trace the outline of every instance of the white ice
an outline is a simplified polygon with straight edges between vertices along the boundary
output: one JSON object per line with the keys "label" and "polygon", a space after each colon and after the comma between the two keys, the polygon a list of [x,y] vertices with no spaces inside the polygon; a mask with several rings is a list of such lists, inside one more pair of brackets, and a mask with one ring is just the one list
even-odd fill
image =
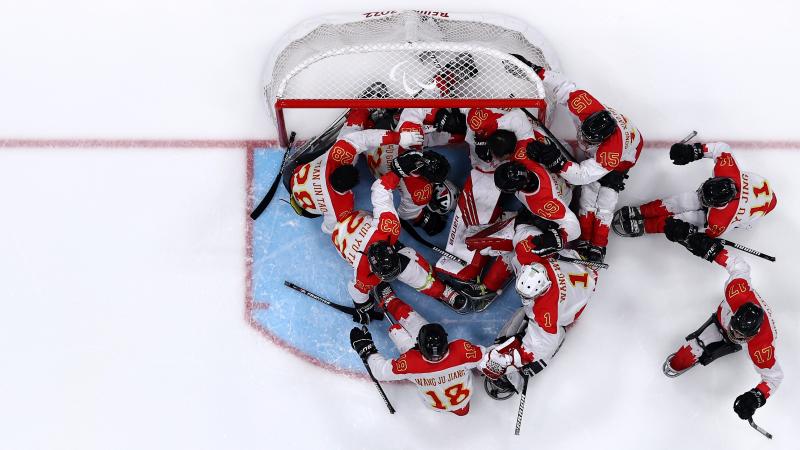
{"label": "white ice", "polygon": [[[466,418],[428,412],[407,385],[385,387],[399,413],[390,417],[369,383],[329,373],[277,348],[245,323],[245,151],[234,149],[0,149],[0,449],[517,448],[798,449],[799,355],[795,270],[800,184],[793,170],[800,162],[800,137],[795,116],[800,47],[796,2],[614,2],[592,2],[403,2],[403,8],[498,12],[517,15],[538,27],[555,46],[567,74],[631,117],[649,140],[670,141],[698,128],[704,140],[723,139],[749,147],[736,153],[743,166],[769,177],[779,197],[778,209],[750,232],[735,232],[731,238],[778,256],[775,264],[751,258],[754,284],[775,312],[779,338],[777,353],[787,377],[782,386],[754,418],[776,438],[769,443],[732,413],[733,398],[756,384],[756,375],[742,353],[669,381],[660,372],[661,361],[708,315],[720,298],[725,273],[660,239],[612,240],[608,261],[614,268],[603,275],[596,298],[552,365],[531,383],[522,437],[512,435],[517,402],[495,403],[478,392]],[[70,2],[1,0],[0,5],[0,140],[85,139],[264,139],[276,136],[262,109],[259,82],[262,65],[272,41],[294,23],[313,15],[342,11],[381,11],[399,6],[383,0],[356,3],[183,0],[77,0]],[[622,200],[634,203],[693,184],[707,174],[706,166],[679,168],[667,164],[663,150],[647,149]]]}

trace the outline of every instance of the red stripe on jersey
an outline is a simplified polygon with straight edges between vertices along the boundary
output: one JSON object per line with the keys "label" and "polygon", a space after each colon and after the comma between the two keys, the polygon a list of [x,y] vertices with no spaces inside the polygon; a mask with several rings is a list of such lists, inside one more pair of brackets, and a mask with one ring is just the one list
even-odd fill
{"label": "red stripe on jersey", "polygon": [[554,335],[557,331],[558,317],[559,287],[554,273],[550,264],[545,264],[549,277],[552,283],[550,289],[534,301],[533,310],[534,319],[543,330]]}
{"label": "red stripe on jersey", "polygon": [[464,340],[460,339],[452,342],[448,345],[448,354],[440,361],[436,362],[432,362],[425,360],[419,350],[415,349],[410,350],[391,362],[394,374],[420,374],[438,372],[464,364],[479,361],[482,356],[481,349]]}

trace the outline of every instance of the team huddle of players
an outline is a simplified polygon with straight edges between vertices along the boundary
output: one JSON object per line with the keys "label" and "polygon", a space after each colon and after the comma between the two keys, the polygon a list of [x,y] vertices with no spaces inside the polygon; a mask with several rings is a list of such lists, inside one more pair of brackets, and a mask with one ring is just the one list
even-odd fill
{"label": "team huddle of players", "polygon": [[[713,314],[664,364],[664,374],[674,378],[699,363],[704,365],[746,346],[762,382],[735,399],[734,410],[743,419],[749,419],[777,388],[783,376],[775,355],[775,331],[769,308],[753,289],[748,262],[724,249],[718,238],[734,228],[749,227],[776,207],[776,197],[767,181],[757,174],[741,171],[726,143],[677,143],[670,148],[670,159],[679,166],[705,157],[714,161],[713,175],[695,191],[638,205],[617,208],[618,196],[644,145],[642,135],[628,118],[556,72],[531,65],[557,103],[570,112],[577,130],[576,148],[558,140],[523,109],[351,109],[334,145],[311,160],[291,167],[291,203],[299,215],[322,218],[322,230],[355,272],[348,289],[355,306],[354,321],[364,324],[384,314],[390,318],[389,334],[402,356],[388,360],[378,352],[366,327],[351,329],[351,344],[379,380],[409,380],[416,385],[425,403],[435,410],[468,414],[474,368],[486,376],[486,391],[496,399],[512,395],[520,378],[533,376],[545,369],[565,338],[565,327],[579,318],[596,288],[611,229],[621,236],[633,237],[661,232],[671,241],[680,243],[693,254],[723,267],[729,274],[722,301]],[[493,346],[486,347],[460,339],[450,341],[442,325],[429,322],[395,294],[389,283],[401,282],[461,313],[476,313],[486,308],[502,288],[512,280],[522,308],[505,324]],[[402,227],[416,226],[429,235],[444,232],[452,214],[445,254],[433,265],[414,249],[398,242]],[[472,169],[460,190],[448,178],[449,162],[429,147],[468,149]],[[372,211],[356,210],[353,189],[360,180],[355,165],[362,152],[375,179],[371,187]],[[521,205],[518,211],[503,211],[501,198],[504,194],[516,197]],[[365,96],[381,96],[385,86],[378,82],[365,91]],[[474,70],[465,54],[463,64],[451,66],[453,72]],[[580,187],[577,211],[571,209],[573,189]],[[395,206],[393,191],[397,190],[401,201]]]}

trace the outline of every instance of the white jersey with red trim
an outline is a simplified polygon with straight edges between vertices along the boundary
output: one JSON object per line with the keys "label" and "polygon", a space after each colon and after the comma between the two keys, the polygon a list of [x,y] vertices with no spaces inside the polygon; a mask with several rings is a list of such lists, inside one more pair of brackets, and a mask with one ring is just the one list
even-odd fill
{"label": "white jersey with red trim", "polygon": [[473,378],[472,369],[477,367],[484,354],[484,348],[473,344],[465,340],[459,339],[449,343],[447,353],[441,361],[435,362],[427,361],[417,349],[411,349],[395,359],[388,360],[379,354],[370,355],[368,363],[374,376],[380,381],[407,380],[414,383],[422,400],[432,409],[438,411],[457,411],[467,406],[473,392]]}
{"label": "white jersey with red trim", "polygon": [[553,221],[558,225],[564,242],[569,242],[579,237],[581,231],[578,219],[574,212],[568,208],[572,198],[572,188],[566,183],[564,179],[548,171],[538,163],[528,158],[524,147],[520,147],[515,152],[513,160],[523,165],[528,171],[533,173],[539,180],[538,187],[534,192],[517,191],[515,197],[532,213],[547,220]]}
{"label": "white jersey with red trim", "polygon": [[[416,131],[423,135],[424,139],[421,147],[433,147],[459,143],[463,142],[463,136],[452,135],[449,133],[436,131],[433,124],[438,108],[406,108],[401,111],[396,131],[400,132],[407,131]],[[376,179],[381,177],[391,170],[391,162],[402,152],[398,144],[388,144],[379,146],[368,151],[366,155],[368,167]]]}
{"label": "white jersey with red trim", "polygon": [[738,191],[738,197],[722,208],[708,208],[706,234],[712,237],[718,237],[729,230],[737,228],[749,229],[758,220],[772,211],[777,204],[777,197],[766,179],[757,174],[750,172],[741,171],[727,144],[721,142],[704,144],[703,149],[705,158],[709,158],[715,161],[713,172],[713,177],[728,177],[734,180]]}
{"label": "white jersey with red trim", "polygon": [[764,300],[751,288],[750,267],[743,258],[730,254],[727,250],[723,250],[714,261],[725,268],[730,276],[725,285],[725,300],[718,306],[716,314],[720,324],[726,332],[730,334],[730,323],[734,313],[744,303],[751,302],[761,307],[765,314],[765,319],[756,335],[746,343],[747,351],[755,369],[761,378],[761,382],[756,387],[767,398],[778,388],[783,378],[783,372],[775,354],[775,343],[777,336],[771,310]]}
{"label": "white jersey with red trim", "polygon": [[513,109],[509,111],[495,108],[462,108],[461,112],[467,116],[467,130],[464,141],[469,145],[471,166],[479,171],[491,173],[501,164],[506,161],[493,158],[489,161],[480,158],[475,150],[476,141],[486,139],[499,129],[510,131],[515,134],[518,142],[517,149],[525,146],[530,140],[535,138],[533,125],[521,109]]}
{"label": "white jersey with red trim", "polygon": [[347,134],[335,142],[331,149],[310,162],[296,167],[290,182],[291,194],[296,202],[307,212],[323,216],[322,231],[330,235],[337,222],[342,220],[350,214],[354,207],[354,199],[352,191],[341,193],[337,192],[332,188],[329,177],[334,170],[346,164],[354,164],[358,155],[370,149],[383,144],[399,142],[399,133],[382,130],[364,130]]}
{"label": "white jersey with red trim", "polygon": [[556,71],[546,71],[543,80],[546,89],[554,94],[557,102],[569,111],[578,129],[583,121],[592,114],[605,109],[611,114],[617,125],[611,136],[599,145],[586,145],[579,140],[579,149],[576,158],[583,161],[579,163],[567,162],[559,173],[572,185],[584,185],[598,180],[611,171],[622,171],[630,169],[637,161],[644,144],[641,134],[628,118],[612,108],[605,106],[585,90],[577,89],[574,83]]}
{"label": "white jersey with red trim", "polygon": [[354,211],[343,220],[336,224],[331,235],[332,242],[342,256],[354,269],[354,280],[347,288],[355,303],[362,303],[367,300],[370,289],[378,284],[381,280],[371,272],[365,253],[371,244],[376,241],[385,240],[392,244],[397,242],[400,232],[400,223],[394,208],[392,190],[395,189],[400,179],[395,173],[391,172],[373,183],[371,190],[371,199],[373,207],[372,215],[365,211]]}
{"label": "white jersey with red trim", "polygon": [[[554,260],[550,258],[543,258],[532,253],[530,248],[525,246],[525,240],[520,240],[515,247],[516,256],[513,263],[517,270],[523,265],[541,263],[547,270],[551,285],[548,291],[539,297],[530,305],[524,307],[528,320],[526,331],[522,341],[522,364],[541,360],[548,364],[565,336],[565,327],[573,323],[582,313],[595,290],[598,279],[598,271],[579,264]],[[563,250],[558,253],[569,258],[579,259],[579,255],[574,250]]]}

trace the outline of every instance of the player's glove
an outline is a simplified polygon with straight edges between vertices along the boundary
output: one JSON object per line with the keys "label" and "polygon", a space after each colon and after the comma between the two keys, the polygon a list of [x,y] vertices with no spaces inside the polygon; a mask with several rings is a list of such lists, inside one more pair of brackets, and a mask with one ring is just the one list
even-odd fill
{"label": "player's glove", "polygon": [[422,154],[422,166],[417,173],[432,183],[441,183],[445,181],[450,169],[450,165],[447,159],[439,153],[434,151],[424,151]]}
{"label": "player's glove", "polygon": [[408,148],[416,146],[421,146],[425,137],[419,132],[414,130],[412,131],[404,131],[400,132],[399,145],[404,148]]}
{"label": "player's glove", "polygon": [[671,146],[670,151],[670,158],[675,165],[684,165],[703,158],[703,147],[701,143],[690,144],[676,143]]}
{"label": "player's glove", "polygon": [[532,377],[542,371],[547,365],[543,360],[538,360],[529,363],[523,366],[520,371],[523,375],[528,377]]}
{"label": "player's glove", "polygon": [[552,172],[560,172],[563,167],[566,163],[566,159],[556,145],[548,139],[544,138],[543,141],[538,140],[534,140],[529,143],[526,148],[526,153],[528,158],[541,164]]}
{"label": "player's glove", "polygon": [[513,363],[513,358],[509,355],[501,353],[496,349],[491,349],[488,354],[486,360],[481,369],[484,375],[491,380],[496,380],[505,374],[507,367]]}
{"label": "player's glove", "polygon": [[602,186],[612,189],[617,192],[622,192],[625,188],[625,179],[630,178],[625,171],[611,171],[598,180],[599,184]]}
{"label": "player's glove", "polygon": [[370,333],[365,327],[361,328],[355,327],[351,329],[350,336],[351,347],[356,351],[361,359],[366,362],[370,355],[377,353],[377,351]]}
{"label": "player's glove", "polygon": [[557,252],[563,248],[563,239],[558,229],[549,229],[540,234],[529,238],[532,245],[532,252],[539,256],[547,256]]}
{"label": "player's glove", "polygon": [[366,302],[354,305],[353,321],[363,325],[369,324],[371,320],[382,320],[383,315],[376,310],[375,311],[376,301],[370,296]]}
{"label": "player's glove", "polygon": [[486,162],[491,162],[493,158],[492,157],[491,153],[486,140],[479,140],[476,136],[475,146],[475,150],[477,157]]}
{"label": "player's glove", "polygon": [[436,113],[434,125],[436,130],[442,132],[447,132],[453,134],[458,134],[462,135],[466,133],[467,124],[466,123],[466,116],[456,108],[440,108]]}
{"label": "player's glove", "polygon": [[713,262],[717,255],[725,248],[719,239],[712,238],[703,233],[695,233],[688,236],[685,244],[684,244],[691,253],[708,261]]}
{"label": "player's glove", "polygon": [[433,236],[441,232],[445,228],[447,221],[447,215],[434,212],[426,207],[415,221],[415,225],[421,227],[429,236]]}
{"label": "player's glove", "polygon": [[425,164],[422,152],[416,151],[409,151],[399,155],[392,160],[391,165],[391,170],[399,176],[402,177],[407,177],[413,175]]}
{"label": "player's glove", "polygon": [[692,234],[697,233],[697,227],[679,219],[675,219],[674,217],[668,217],[665,223],[664,232],[667,239],[673,242],[683,242]]}
{"label": "player's glove", "polygon": [[759,390],[754,388],[744,393],[737,397],[734,403],[733,408],[736,413],[742,420],[750,420],[754,414],[756,409],[764,405],[766,401],[764,394]]}

